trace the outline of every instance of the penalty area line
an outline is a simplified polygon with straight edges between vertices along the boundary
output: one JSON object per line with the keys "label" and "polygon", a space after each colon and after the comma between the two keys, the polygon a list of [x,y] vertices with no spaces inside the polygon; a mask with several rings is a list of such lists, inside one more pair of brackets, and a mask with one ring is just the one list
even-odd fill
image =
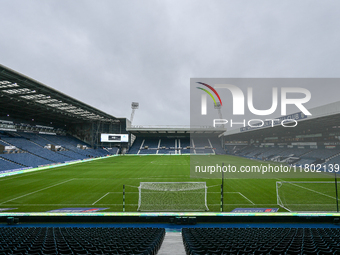
{"label": "penalty area line", "polygon": [[75,178],[71,179],[70,179],[63,182],[52,185],[41,189],[37,190],[33,192],[28,193],[24,195],[11,199],[4,202],[1,202],[0,205],[1,205],[8,202],[18,199],[23,197],[28,196],[35,193],[51,188],[62,184],[66,183],[75,179]]}
{"label": "penalty area line", "polygon": [[94,205],[99,201],[112,192],[109,192],[107,193],[96,201],[91,205]]}
{"label": "penalty area line", "polygon": [[255,205],[255,203],[254,203],[244,195],[240,192],[224,192],[227,193],[235,193],[240,195],[245,199],[251,203],[253,205]]}
{"label": "penalty area line", "polygon": [[[301,186],[292,182],[286,181],[279,179],[277,179],[283,182],[285,182],[292,185],[299,187],[303,189],[305,189],[318,194],[334,199],[336,199],[336,197],[331,196],[315,190]],[[301,183],[303,183],[302,181]]]}
{"label": "penalty area line", "polygon": [[252,204],[255,205],[255,203],[254,203],[240,192],[236,192],[238,193]]}

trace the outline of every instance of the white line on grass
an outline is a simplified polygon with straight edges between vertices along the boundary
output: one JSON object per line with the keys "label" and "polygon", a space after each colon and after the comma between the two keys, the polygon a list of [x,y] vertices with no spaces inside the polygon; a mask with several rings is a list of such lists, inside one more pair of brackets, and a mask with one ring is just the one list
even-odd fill
{"label": "white line on grass", "polygon": [[323,193],[321,192],[316,191],[312,189],[307,188],[296,184],[291,184],[299,187],[300,187],[304,189],[309,190],[316,193],[320,194],[333,199],[335,199],[337,198]]}
{"label": "white line on grass", "polygon": [[99,201],[110,193],[112,192],[109,192],[107,193],[96,201],[91,205],[94,205]]}
{"label": "white line on grass", "polygon": [[[90,206],[93,204],[11,204],[11,206]],[[255,204],[258,206],[277,206],[277,204]],[[250,204],[248,203],[246,204],[225,204],[223,205],[228,206],[243,205],[246,206]],[[121,202],[120,204],[96,204],[99,205],[107,205],[118,206],[122,206]],[[220,203],[208,203],[208,205],[220,205]],[[126,204],[129,205],[139,205],[137,204]],[[324,205],[323,203],[322,205]]]}
{"label": "white line on grass", "polygon": [[165,179],[163,178],[170,179],[178,179],[179,176],[186,177],[188,178],[188,175],[177,175],[177,177],[161,176],[152,176],[144,177],[140,177],[128,178],[131,179]]}
{"label": "white line on grass", "polygon": [[224,192],[227,193],[235,193],[240,195],[247,200],[252,204],[255,205],[255,203],[254,203],[240,192]]}
{"label": "white line on grass", "polygon": [[74,178],[72,179],[70,179],[63,182],[52,185],[41,189],[37,190],[33,192],[28,193],[24,195],[11,199],[4,202],[0,203],[0,205],[14,200],[30,195],[44,190],[60,185],[70,181],[74,180]]}
{"label": "white line on grass", "polygon": [[[321,205],[334,206],[334,204],[302,204],[305,205],[309,205],[307,206],[312,205],[314,206],[315,205]],[[291,205],[302,205],[300,204],[288,204]]]}
{"label": "white line on grass", "polygon": [[236,192],[238,193],[252,204],[255,205],[255,203],[254,203],[240,192]]}
{"label": "white line on grass", "polygon": [[[186,177],[190,178],[189,177],[188,175],[169,175],[165,176],[155,176],[139,177],[132,177],[130,178],[129,176],[129,179],[161,179],[165,178],[170,179],[177,179],[179,177]],[[74,179],[81,180],[107,180],[107,178],[76,178]],[[124,178],[114,178],[117,179],[126,179]],[[176,177],[170,177],[172,176],[178,176]]]}
{"label": "white line on grass", "polygon": [[[329,197],[333,199],[337,199],[335,197],[331,196],[328,195],[321,192],[315,191],[315,190],[304,187],[297,184],[292,183],[288,181],[285,181],[281,179],[276,179],[282,182],[285,182],[307,190],[314,192],[318,194],[325,195],[323,196]],[[291,210],[286,207],[282,205],[278,205],[281,207],[285,209],[290,212],[292,212]],[[288,204],[291,205],[295,205],[293,204]],[[298,205],[302,205],[300,204],[295,204]],[[319,205],[317,204],[312,204],[315,205]],[[327,204],[323,204],[321,205],[325,205]],[[306,205],[308,205],[307,203]]]}
{"label": "white line on grass", "polygon": [[293,212],[291,210],[286,207],[282,205],[278,205],[281,207],[286,210],[290,212]]}
{"label": "white line on grass", "polygon": [[290,181],[285,181],[278,179],[279,180],[283,182],[285,182],[292,185],[308,190],[314,192],[318,194],[323,195],[330,198],[335,199],[337,198],[323,193],[321,192],[316,191],[312,189],[307,188],[294,183],[288,182]]}
{"label": "white line on grass", "polygon": [[[11,204],[11,206],[90,206],[93,204]],[[107,205],[118,206],[122,206],[122,202],[121,204],[96,204],[99,205]],[[137,204],[128,204],[131,205],[139,205]]]}
{"label": "white line on grass", "polygon": [[35,171],[31,173],[30,172],[26,173],[21,173],[19,174],[6,176],[1,178],[0,181],[3,181],[10,180],[22,177],[25,177],[31,175],[45,172],[53,170],[57,170],[54,168],[50,168],[52,169],[47,169]]}

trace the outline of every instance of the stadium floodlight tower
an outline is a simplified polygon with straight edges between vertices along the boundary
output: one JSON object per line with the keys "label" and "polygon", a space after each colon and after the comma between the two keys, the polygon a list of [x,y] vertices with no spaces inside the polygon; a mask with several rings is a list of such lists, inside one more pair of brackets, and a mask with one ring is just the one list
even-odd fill
{"label": "stadium floodlight tower", "polygon": [[[221,109],[222,106],[220,102],[216,102],[215,104],[214,102],[214,108],[218,110],[218,114],[220,119],[223,119]],[[224,124],[222,124],[221,125],[224,129]]]}
{"label": "stadium floodlight tower", "polygon": [[[224,171],[222,171],[221,174],[222,174],[221,177],[222,182],[221,183],[221,212],[223,212],[224,208]],[[221,109],[222,106],[220,102],[216,102],[215,104],[214,102],[214,108],[218,110],[218,114],[220,119],[223,119]],[[224,124],[223,124],[220,125],[224,130],[225,126]],[[224,167],[224,162],[223,165]]]}
{"label": "stadium floodlight tower", "polygon": [[132,111],[130,120],[131,124],[132,124],[135,112],[135,110],[139,108],[139,103],[137,102],[132,102],[131,105]]}

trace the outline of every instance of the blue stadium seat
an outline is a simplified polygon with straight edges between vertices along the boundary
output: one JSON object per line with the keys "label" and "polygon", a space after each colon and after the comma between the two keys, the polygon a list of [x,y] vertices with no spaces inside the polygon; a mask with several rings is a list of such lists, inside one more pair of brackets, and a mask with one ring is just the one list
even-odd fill
{"label": "blue stadium seat", "polygon": [[187,254],[339,254],[340,228],[182,228],[182,236],[185,248]]}
{"label": "blue stadium seat", "polygon": [[[0,157],[7,160],[0,160],[0,171],[5,170],[16,169],[26,167],[37,167],[43,165],[62,163],[76,160],[80,160],[92,157],[99,157],[116,154],[119,148],[115,148],[111,150],[107,150],[102,148],[93,149],[87,144],[71,136],[52,135],[21,132],[8,132],[8,136],[4,133],[1,134],[1,139],[3,139],[0,143],[6,146],[9,145],[15,146],[20,149],[22,153],[0,154]],[[49,143],[56,146],[61,146],[62,149],[55,151],[46,148]],[[90,149],[81,149],[76,146],[79,145],[85,145]]]}
{"label": "blue stadium seat", "polygon": [[157,253],[163,241],[165,234],[165,229],[159,228],[108,228],[102,227],[98,228],[94,227],[75,228],[69,227],[20,227],[10,228],[0,227],[0,254],[40,254],[38,255],[48,254],[138,254],[152,255]]}

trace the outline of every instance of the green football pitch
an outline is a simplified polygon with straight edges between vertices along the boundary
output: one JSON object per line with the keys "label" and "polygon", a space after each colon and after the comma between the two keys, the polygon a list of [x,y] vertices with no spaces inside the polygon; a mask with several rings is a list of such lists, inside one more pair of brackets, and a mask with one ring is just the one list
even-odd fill
{"label": "green football pitch", "polygon": [[[52,168],[0,178],[0,208],[16,208],[10,212],[45,212],[65,208],[107,208],[103,212],[123,212],[123,185],[125,185],[125,212],[136,212],[138,205],[138,187],[141,182],[205,182],[208,187],[207,198],[207,204],[210,212],[221,212],[221,178],[190,178],[190,155],[153,155],[137,156],[117,156],[75,164]],[[258,178],[230,178],[226,175],[224,181],[224,212],[230,212],[236,208],[280,208],[278,212],[286,212],[285,208],[294,210],[331,211],[336,211],[334,175],[330,176],[329,179],[290,179],[285,181],[304,181],[295,183],[284,183],[279,185],[280,199],[285,207],[278,207],[277,202],[277,182],[286,180],[275,178],[262,179]],[[231,162],[235,165],[269,164],[233,156],[223,155],[223,162]],[[311,184],[305,181],[313,181]],[[314,181],[322,181],[319,184]]]}

